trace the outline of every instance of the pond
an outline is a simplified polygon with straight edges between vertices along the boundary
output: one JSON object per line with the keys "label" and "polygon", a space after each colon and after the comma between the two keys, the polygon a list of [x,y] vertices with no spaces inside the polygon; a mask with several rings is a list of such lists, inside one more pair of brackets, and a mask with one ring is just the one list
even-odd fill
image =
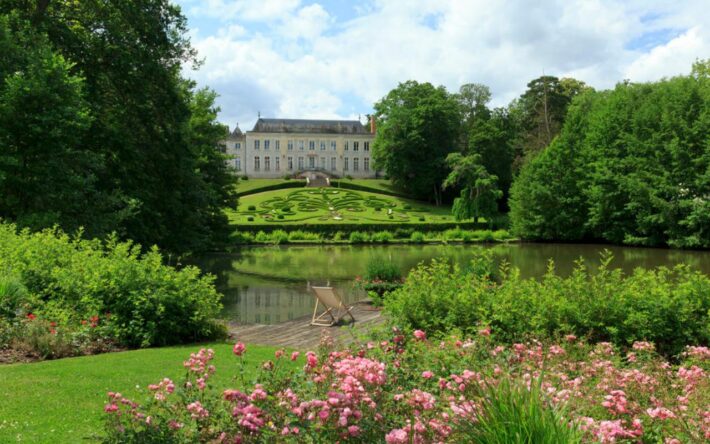
{"label": "pond", "polygon": [[575,260],[582,258],[592,267],[598,264],[601,252],[607,249],[615,256],[611,265],[629,272],[638,267],[670,266],[685,263],[710,275],[710,252],[638,248],[601,245],[515,243],[511,244],[470,245],[388,245],[370,246],[350,245],[245,247],[237,252],[206,255],[189,262],[216,276],[218,290],[223,293],[224,317],[242,323],[254,323],[273,324],[311,314],[315,303],[309,286],[328,285],[334,286],[346,301],[352,301],[364,298],[364,293],[353,286],[355,278],[364,274],[368,261],[375,257],[383,257],[397,265],[404,275],[417,264],[439,258],[465,265],[481,249],[491,249],[497,261],[505,261],[520,269],[523,277],[539,277],[545,273],[549,259],[554,260],[557,273],[567,275],[572,270]]}

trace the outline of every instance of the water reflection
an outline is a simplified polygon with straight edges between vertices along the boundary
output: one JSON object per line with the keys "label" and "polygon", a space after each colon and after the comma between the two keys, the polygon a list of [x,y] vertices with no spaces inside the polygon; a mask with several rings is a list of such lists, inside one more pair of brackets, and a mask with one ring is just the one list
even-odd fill
{"label": "water reflection", "polygon": [[600,254],[606,249],[615,255],[611,265],[630,273],[637,267],[673,266],[682,262],[710,275],[710,252],[567,244],[502,244],[498,245],[401,245],[379,246],[293,246],[255,247],[245,248],[236,253],[208,255],[192,261],[205,271],[216,275],[218,288],[224,295],[224,317],[244,323],[276,323],[311,314],[314,301],[309,285],[333,285],[348,302],[360,299],[365,295],[353,287],[354,278],[363,274],[370,259],[377,256],[384,257],[398,266],[404,274],[420,263],[436,258],[465,266],[477,252],[483,249],[492,250],[497,262],[505,261],[520,269],[523,277],[539,277],[545,273],[550,259],[554,260],[557,273],[563,275],[570,274],[576,260],[583,259],[590,268],[598,266]]}

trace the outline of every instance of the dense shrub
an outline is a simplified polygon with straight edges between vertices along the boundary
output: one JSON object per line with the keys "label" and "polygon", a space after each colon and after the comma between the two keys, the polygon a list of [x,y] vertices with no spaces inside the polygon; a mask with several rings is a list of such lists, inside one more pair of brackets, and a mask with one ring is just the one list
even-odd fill
{"label": "dense shrub", "polygon": [[[27,231],[17,232],[14,225],[2,224],[0,228],[0,270],[11,270],[29,294],[25,302],[14,314],[21,319],[28,317],[39,322],[56,323],[57,333],[65,329],[76,330],[82,321],[100,318],[110,338],[125,346],[143,347],[193,341],[211,337],[222,331],[213,321],[220,309],[220,296],[213,287],[213,277],[202,276],[196,267],[188,267],[178,270],[162,264],[162,255],[154,248],[142,255],[140,246],[110,238],[105,242],[71,237],[57,230],[48,230],[32,234]],[[14,315],[5,313],[1,316],[6,319]]]}
{"label": "dense shrub", "polygon": [[353,231],[352,233],[351,231],[349,238],[349,242],[354,244],[365,243],[369,241],[370,240],[370,236],[366,233],[357,231]]}
{"label": "dense shrub", "polygon": [[455,330],[469,331],[482,322],[492,325],[504,341],[517,341],[531,336],[552,337],[569,333],[587,337],[593,341],[609,341],[621,345],[630,345],[633,341],[644,340],[655,342],[664,355],[675,355],[687,344],[707,345],[710,341],[710,278],[683,266],[651,270],[639,269],[627,277],[621,270],[608,268],[610,257],[605,257],[598,269],[592,272],[579,264],[570,277],[564,278],[555,274],[554,267],[541,279],[522,279],[517,269],[502,269],[500,279],[492,279],[492,261],[489,254],[476,257],[467,271],[440,261],[421,266],[410,273],[403,287],[390,295],[385,306],[397,325],[443,333]]}
{"label": "dense shrub", "polygon": [[390,282],[401,281],[402,277],[401,272],[396,265],[380,256],[375,256],[368,262],[364,278],[368,281],[381,281]]}
{"label": "dense shrub", "polygon": [[299,230],[288,233],[288,237],[289,241],[304,241],[319,242],[323,240],[321,234],[304,231]]}
{"label": "dense shrub", "polygon": [[387,231],[381,231],[372,234],[370,240],[374,243],[387,243],[391,242],[394,238],[394,236],[391,232]]}
{"label": "dense shrub", "polygon": [[410,241],[413,243],[423,243],[425,240],[425,235],[421,232],[417,231],[413,231],[410,237]]}
{"label": "dense shrub", "polygon": [[254,211],[256,210],[256,206],[254,205],[249,205],[248,207],[248,211]]}
{"label": "dense shrub", "polygon": [[231,233],[230,240],[233,244],[238,244],[242,245],[246,244],[250,244],[254,242],[254,235],[250,232],[246,232],[239,231]]}
{"label": "dense shrub", "polygon": [[270,234],[270,242],[277,245],[280,244],[285,244],[289,242],[290,238],[289,233],[286,232],[282,230],[276,230],[271,233]]}
{"label": "dense shrub", "polygon": [[[282,350],[276,351],[274,359],[261,364],[254,382],[244,380],[245,355],[251,351],[240,342],[233,348],[237,357],[236,388],[216,390],[212,385],[214,351],[203,349],[189,356],[184,379],[176,382],[166,378],[148,386],[143,406],[112,391],[104,408],[107,418],[104,439],[105,443],[141,443],[156,442],[189,443],[235,442],[256,443],[326,443],[335,442],[404,444],[417,443],[563,444],[572,443],[649,443],[706,442],[710,435],[706,406],[710,403],[710,351],[705,347],[688,347],[678,367],[664,361],[653,351],[653,343],[637,342],[626,355],[607,342],[593,346],[569,336],[564,343],[531,342],[502,345],[495,342],[496,331],[483,327],[475,338],[450,338],[429,342],[424,331],[416,331],[411,336],[396,330],[373,341],[335,350],[329,340],[322,341],[318,353],[308,351],[304,360],[297,351],[289,356]],[[142,388],[151,381],[136,381]]]}

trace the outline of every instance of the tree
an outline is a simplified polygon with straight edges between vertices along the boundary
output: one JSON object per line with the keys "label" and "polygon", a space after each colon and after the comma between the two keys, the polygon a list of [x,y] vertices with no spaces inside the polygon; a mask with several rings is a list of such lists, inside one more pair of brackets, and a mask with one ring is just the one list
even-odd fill
{"label": "tree", "polygon": [[417,198],[424,199],[433,199],[437,204],[441,203],[441,185],[447,174],[446,156],[454,150],[459,130],[460,120],[459,107],[455,99],[442,87],[435,87],[429,83],[419,83],[415,81],[407,81],[391,91],[374,106],[378,124],[378,130],[373,145],[372,157],[377,168],[385,171],[395,186]]}
{"label": "tree", "polygon": [[95,215],[92,208],[87,208],[86,202],[96,197],[95,178],[100,159],[79,145],[91,122],[88,106],[84,98],[83,79],[70,73],[72,66],[62,57],[54,53],[48,41],[41,35],[36,34],[26,22],[14,15],[0,16],[0,86],[0,198],[0,218],[16,220],[22,225],[37,228],[60,224],[73,231],[79,228],[78,220],[91,218]]}
{"label": "tree", "polygon": [[452,170],[443,183],[443,187],[447,188],[458,185],[462,188],[460,196],[454,200],[452,213],[458,221],[473,218],[476,223],[480,217],[491,217],[497,212],[497,200],[503,195],[497,186],[497,177],[488,172],[482,162],[482,158],[480,154],[463,155],[459,153],[452,153],[447,156],[446,162]]}
{"label": "tree", "polygon": [[[179,8],[167,0],[138,0],[101,2],[85,1],[7,0],[0,4],[0,14],[16,14],[30,23],[35,34],[45,36],[52,50],[68,62],[69,75],[83,77],[83,93],[91,120],[87,131],[74,133],[75,146],[85,154],[75,163],[84,176],[92,178],[97,196],[83,201],[91,210],[93,217],[76,216],[75,222],[86,226],[88,233],[100,235],[114,230],[147,246],[155,244],[172,251],[196,250],[210,246],[213,228],[223,226],[224,215],[215,209],[216,202],[229,202],[225,196],[224,175],[215,169],[217,161],[204,149],[216,133],[210,125],[191,125],[192,113],[203,107],[193,102],[193,88],[187,87],[180,74],[185,63],[197,64],[194,50],[188,41],[186,20]],[[73,226],[63,222],[64,229]]]}
{"label": "tree", "polygon": [[549,145],[562,128],[569,105],[574,97],[590,89],[584,82],[570,78],[559,79],[553,76],[542,76],[533,80],[527,84],[527,89],[518,100],[511,103],[511,112],[517,116],[521,132],[521,140],[522,146],[519,155],[523,157],[531,157]]}
{"label": "tree", "polygon": [[462,133],[466,138],[473,125],[482,120],[489,120],[491,113],[487,106],[492,97],[491,92],[489,87],[485,85],[476,83],[469,83],[461,86],[458,93],[453,95],[459,104],[463,130]]}
{"label": "tree", "polygon": [[663,245],[692,248],[710,248],[710,138],[710,78],[695,68],[692,74],[646,84],[619,83],[614,90],[601,92],[587,91],[578,96],[571,105],[562,131],[549,147],[523,167],[511,190],[511,218],[513,231],[521,237],[530,239],[597,240],[637,245]]}
{"label": "tree", "polygon": [[468,153],[480,155],[482,164],[488,172],[497,177],[497,185],[502,192],[498,207],[502,211],[507,211],[507,200],[510,186],[512,182],[512,168],[514,156],[511,142],[514,134],[509,117],[505,109],[498,108],[490,112],[490,116],[486,119],[478,119],[472,126],[468,135]]}

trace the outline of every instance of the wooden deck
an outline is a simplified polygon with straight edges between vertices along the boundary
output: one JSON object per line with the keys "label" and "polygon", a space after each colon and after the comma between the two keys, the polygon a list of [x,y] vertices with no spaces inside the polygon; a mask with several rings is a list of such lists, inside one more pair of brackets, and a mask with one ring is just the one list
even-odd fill
{"label": "wooden deck", "polygon": [[274,325],[254,324],[245,325],[229,324],[230,336],[235,340],[250,344],[284,347],[302,350],[318,347],[323,330],[327,331],[336,341],[345,344],[352,342],[359,333],[365,332],[371,328],[384,322],[380,309],[364,303],[353,306],[352,313],[356,320],[354,323],[345,321],[339,326],[327,327],[310,326],[311,316],[306,316]]}

